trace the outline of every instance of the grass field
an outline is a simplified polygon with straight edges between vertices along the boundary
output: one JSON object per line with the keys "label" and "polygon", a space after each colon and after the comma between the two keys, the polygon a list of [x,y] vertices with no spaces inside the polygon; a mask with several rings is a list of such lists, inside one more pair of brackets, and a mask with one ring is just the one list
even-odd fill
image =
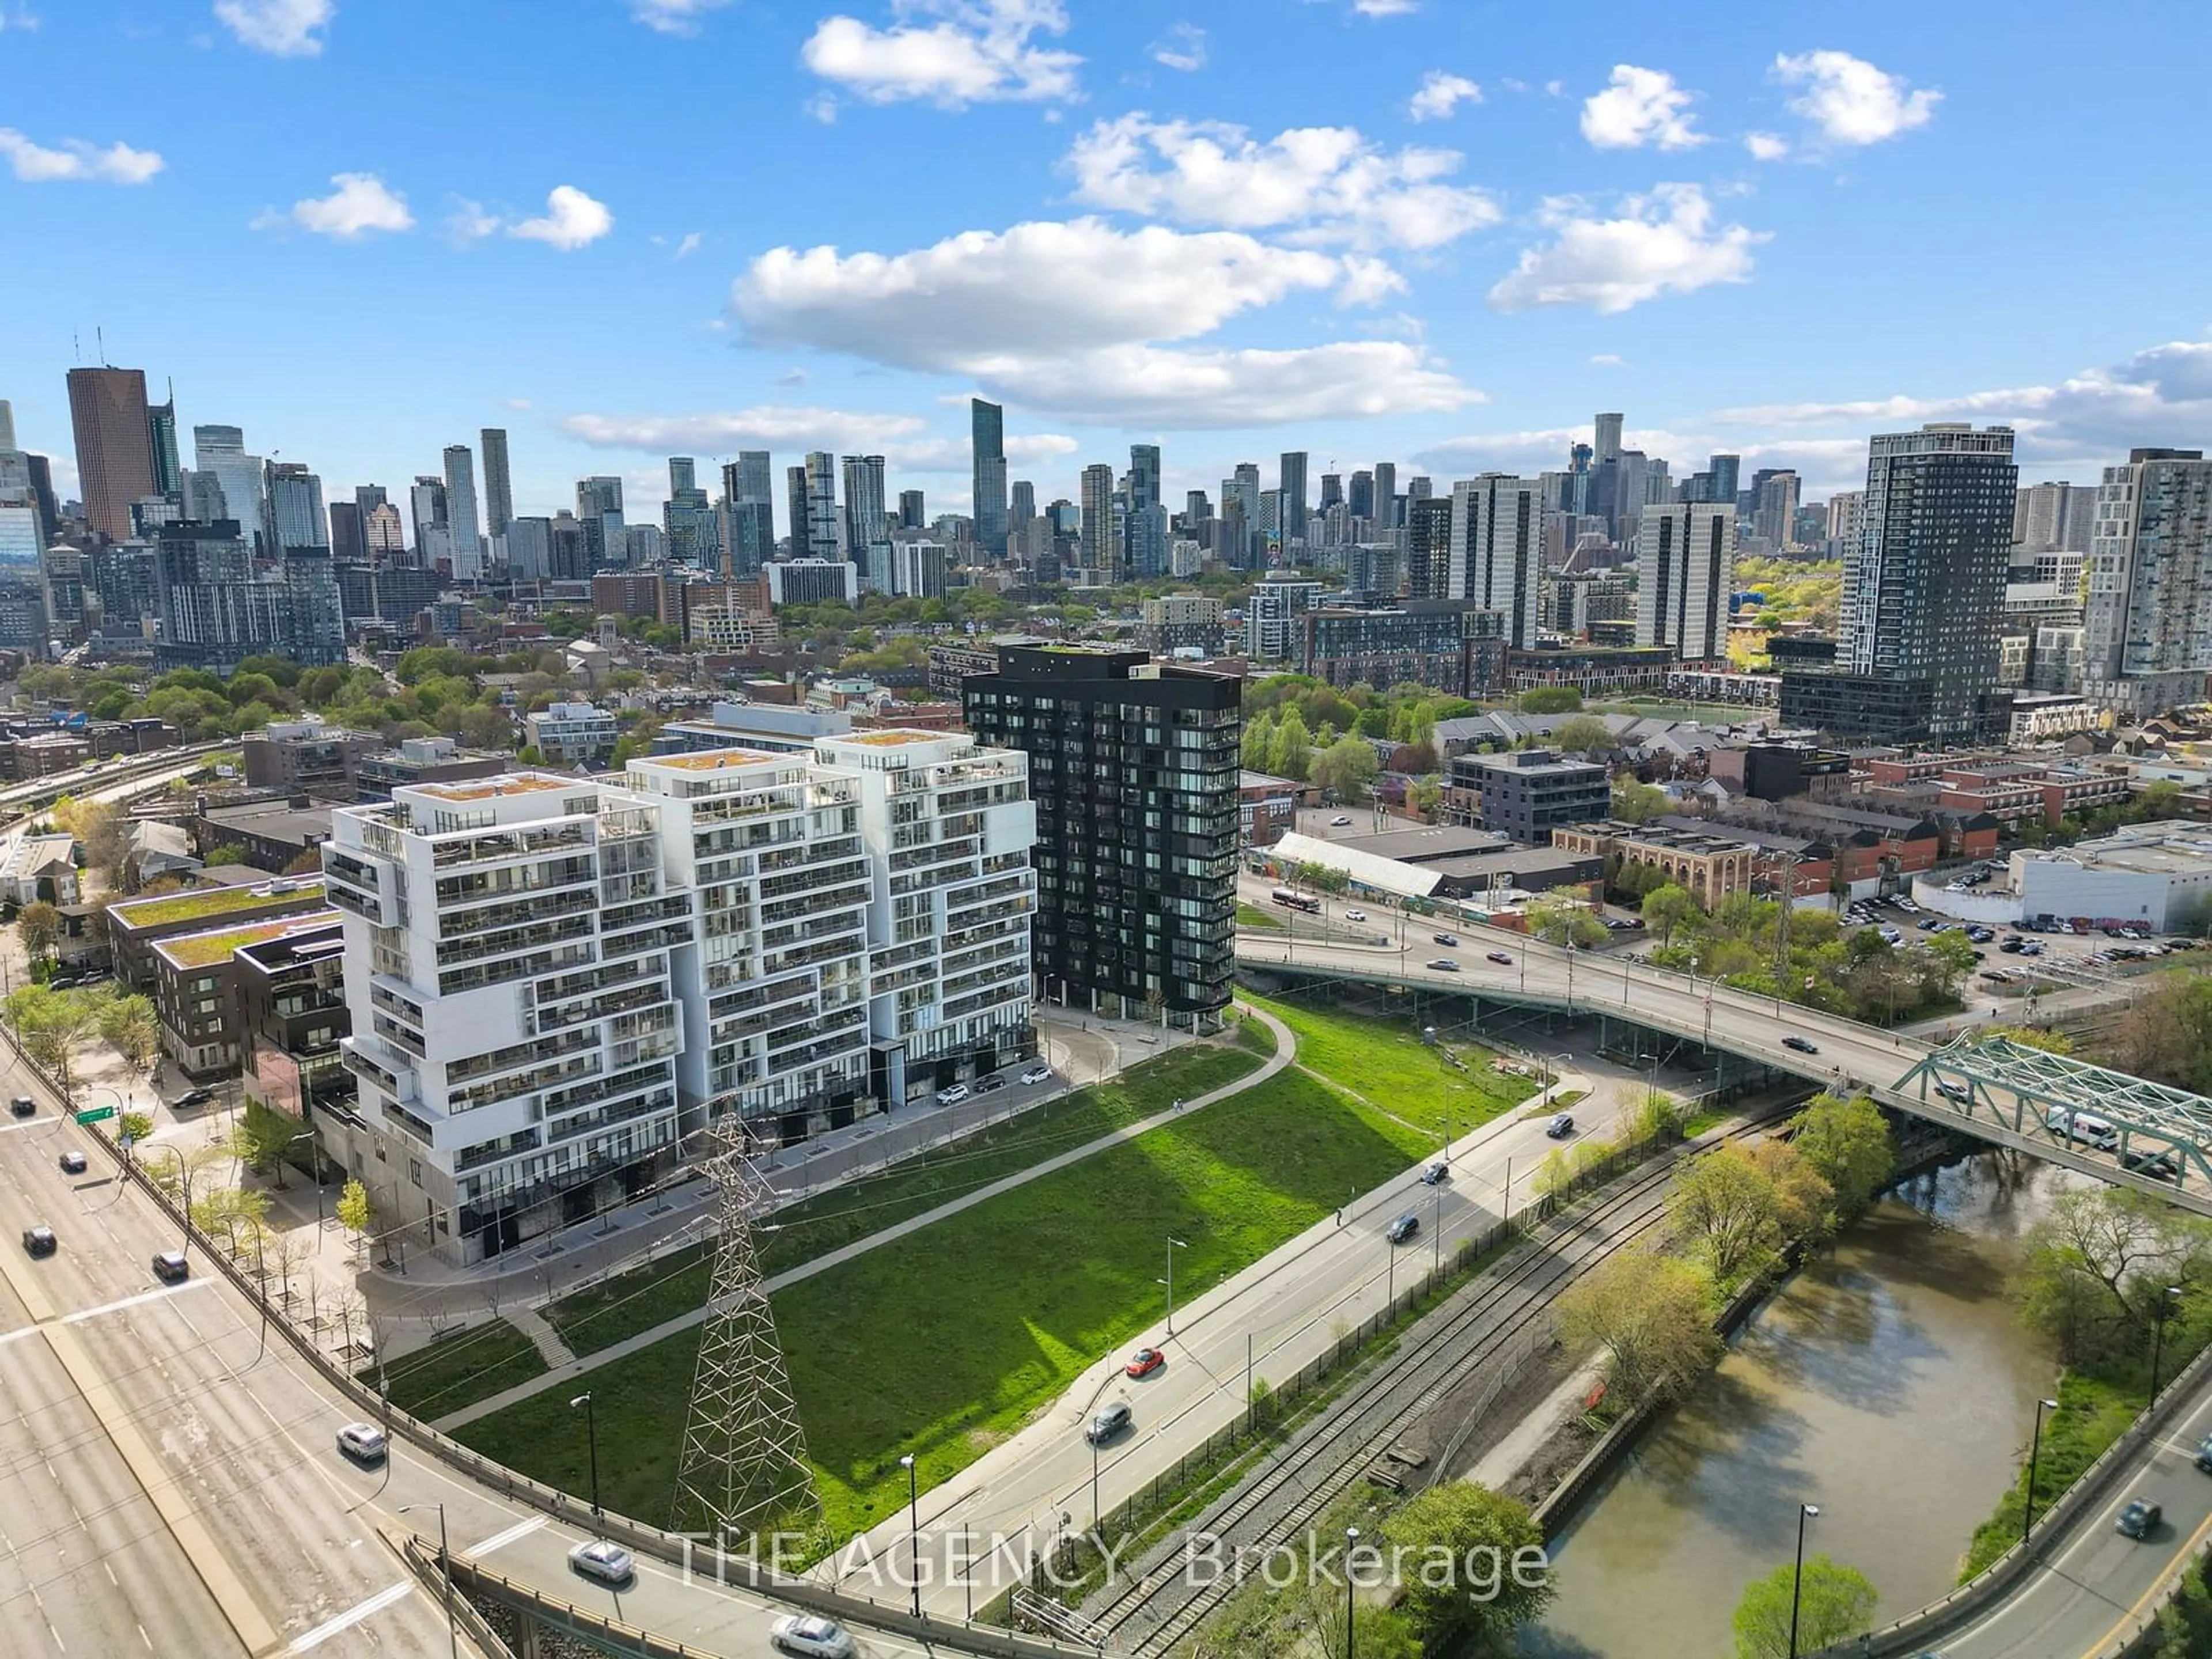
{"label": "grass field", "polygon": [[1433,1145],[1448,1131],[1455,1137],[1495,1118],[1537,1091],[1532,1080],[1491,1069],[1489,1050],[1456,1041],[1448,1046],[1467,1066],[1465,1072],[1448,1067],[1419,1037],[1419,1029],[1413,1021],[1358,1013],[1316,1000],[1271,999],[1248,994],[1246,1001],[1273,1012],[1291,1028],[1298,1039],[1298,1060],[1389,1113],[1425,1131]]}
{"label": "grass field", "polygon": [[[1197,1097],[1251,1073],[1272,1049],[1272,1035],[1255,1021],[1246,1024],[1237,1046],[1179,1048],[1131,1068],[1101,1086],[1083,1089],[869,1178],[842,1185],[778,1212],[759,1242],[763,1274],[775,1274],[1168,1108],[1176,1099]],[[562,1298],[543,1310],[574,1352],[590,1353],[698,1308],[706,1299],[711,1267],[710,1247],[700,1244]]]}
{"label": "grass field", "polygon": [[[938,1223],[902,1243],[834,1267],[776,1296],[774,1307],[833,1532],[839,1536],[872,1525],[905,1499],[899,1455],[914,1453],[926,1486],[944,1482],[1029,1419],[1099,1355],[1133,1340],[1160,1317],[1166,1237],[1189,1241],[1175,1264],[1178,1299],[1189,1300],[1419,1158],[1434,1142],[1428,1133],[1361,1107],[1325,1083],[1295,1071]],[[608,1505],[648,1521],[666,1517],[697,1335],[688,1331],[594,1373],[603,1478]],[[489,1455],[573,1491],[586,1479],[582,1422],[550,1390],[464,1428],[460,1437]]]}
{"label": "grass field", "polygon": [[[434,1419],[544,1374],[548,1366],[529,1338],[502,1318],[469,1328],[387,1362],[384,1370],[393,1405],[424,1419]],[[359,1374],[373,1387],[378,1376],[374,1366]]]}
{"label": "grass field", "polygon": [[1240,900],[1236,911],[1236,925],[1241,928],[1262,928],[1281,930],[1284,925],[1279,915]]}

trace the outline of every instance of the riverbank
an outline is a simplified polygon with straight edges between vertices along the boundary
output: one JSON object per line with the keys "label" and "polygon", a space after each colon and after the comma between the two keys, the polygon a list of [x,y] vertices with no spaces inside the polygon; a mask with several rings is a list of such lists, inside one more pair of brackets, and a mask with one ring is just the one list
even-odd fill
{"label": "riverbank", "polygon": [[[1992,1490],[2003,1485],[2027,1438],[2033,1398],[2049,1386],[2052,1367],[2019,1325],[2003,1285],[2021,1234],[2046,1201],[2051,1176],[2038,1165],[2022,1181],[1969,1159],[1903,1182],[1823,1253],[1768,1289],[1719,1364],[1681,1401],[1656,1414],[1554,1539],[1563,1595],[1544,1624],[1524,1634],[1521,1652],[1533,1659],[1622,1659],[1650,1652],[1657,1632],[1671,1652],[1728,1651],[1731,1613],[1745,1584],[1787,1558],[1796,1505],[1810,1501],[1822,1509],[1817,1549],[1869,1573],[1889,1612],[1900,1613],[1945,1594]],[[1559,1468],[1562,1444],[1593,1444],[1595,1435],[1578,1420],[1538,1454],[1540,1466]]]}

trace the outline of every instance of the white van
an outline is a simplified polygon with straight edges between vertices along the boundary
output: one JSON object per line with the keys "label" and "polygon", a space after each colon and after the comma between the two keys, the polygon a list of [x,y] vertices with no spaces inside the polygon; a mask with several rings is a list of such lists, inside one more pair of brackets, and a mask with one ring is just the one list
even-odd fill
{"label": "white van", "polygon": [[2111,1122],[2086,1112],[2069,1112],[2063,1109],[2054,1109],[2046,1116],[2046,1128],[2054,1134],[2075,1140],[2106,1151],[2115,1150],[2120,1142],[2118,1131]]}

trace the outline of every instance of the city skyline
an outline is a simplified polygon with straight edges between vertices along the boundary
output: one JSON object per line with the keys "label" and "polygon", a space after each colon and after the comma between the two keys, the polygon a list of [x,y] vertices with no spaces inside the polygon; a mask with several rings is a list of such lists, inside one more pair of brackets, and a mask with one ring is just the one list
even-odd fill
{"label": "city skyline", "polygon": [[[742,450],[878,454],[941,510],[966,507],[973,468],[962,416],[971,396],[1005,404],[1008,477],[1075,500],[1083,466],[1158,443],[1164,499],[1217,486],[1238,460],[1304,449],[1316,475],[1385,460],[1443,479],[1554,467],[1592,409],[1626,409],[1626,444],[1685,465],[1716,450],[1800,471],[1808,500],[1853,484],[1870,433],[1937,417],[2014,423],[2023,478],[2093,478],[2136,446],[2196,443],[2207,422],[2205,311],[2186,280],[2194,239],[2119,162],[2157,146],[2162,76],[2181,75],[2196,19],[2148,66],[2045,7],[2012,14],[2002,33],[1944,17],[1905,40],[1839,17],[1807,25],[1714,15],[1652,36],[1593,26],[1582,49],[1527,22],[1427,9],[1298,5],[1255,30],[1244,13],[971,3],[765,18],[744,9],[653,0],[583,6],[556,40],[465,21],[434,64],[407,55],[404,22],[347,0],[254,0],[157,21],[90,3],[0,35],[19,94],[0,145],[0,185],[29,244],[70,252],[24,273],[3,372],[25,447],[53,455],[74,495],[63,371],[106,360],[177,384],[178,423],[240,425],[255,451],[307,461],[337,498],[359,483],[398,487],[487,426],[511,431],[516,514],[557,511],[580,477],[618,475],[638,507],[658,507],[672,453],[714,467]],[[647,132],[583,102],[532,112],[453,95],[488,75],[679,78],[708,52],[740,56],[765,76],[763,96],[733,113],[665,100]],[[1991,167],[2100,207],[2101,268],[2131,273],[2086,306],[2036,216],[1962,195],[1950,181]],[[183,60],[225,125],[174,109],[84,108],[76,85]],[[1910,246],[1917,276],[2004,271],[1972,291],[1978,327],[1960,328],[1955,307],[1900,305],[1865,261]],[[733,167],[766,152],[857,182],[850,191],[747,191],[743,217],[714,210]],[[256,354],[379,362],[398,350],[407,375],[352,374],[342,399]],[[372,134],[306,113],[371,96],[392,118]],[[143,284],[124,252],[154,238],[172,257],[163,283]],[[917,63],[923,38],[950,46],[965,79]],[[1285,99],[1299,64],[1327,63],[1334,79]]]}

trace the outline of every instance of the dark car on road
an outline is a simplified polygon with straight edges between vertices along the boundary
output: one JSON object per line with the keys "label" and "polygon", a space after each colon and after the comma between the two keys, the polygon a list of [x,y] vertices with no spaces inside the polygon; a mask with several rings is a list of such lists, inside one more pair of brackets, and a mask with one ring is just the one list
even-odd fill
{"label": "dark car on road", "polygon": [[1412,1212],[1406,1212],[1395,1219],[1387,1230],[1386,1237],[1392,1243],[1401,1243],[1413,1238],[1419,1231],[1419,1224],[1418,1216]]}
{"label": "dark car on road", "polygon": [[196,1087],[183,1091],[168,1103],[172,1109],[179,1109],[207,1103],[215,1098],[214,1091],[204,1087]]}
{"label": "dark car on road", "polygon": [[34,1224],[23,1229],[22,1244],[27,1255],[35,1258],[54,1255],[58,1247],[56,1237],[51,1227],[44,1224]]}
{"label": "dark car on road", "polygon": [[1782,1038],[1783,1046],[1802,1054],[1813,1054],[1819,1052],[1817,1045],[1804,1037],[1793,1034]]}
{"label": "dark car on road", "polygon": [[1095,1446],[1112,1438],[1131,1425],[1133,1413],[1127,1401],[1112,1401],[1094,1413],[1085,1425],[1085,1438]]}
{"label": "dark car on road", "polygon": [[1548,1138],[1556,1139],[1564,1139],[1572,1135],[1574,1129],[1574,1120],[1571,1113],[1562,1111],[1554,1115],[1548,1122],[1546,1132]]}
{"label": "dark car on road", "polygon": [[2120,1512],[2116,1522],[2116,1531],[2126,1537],[2139,1540],[2147,1540],[2156,1531],[2162,1518],[2162,1509],[2160,1504],[2141,1498],[2129,1501]]}
{"label": "dark car on road", "polygon": [[2124,1169],[2159,1180],[2176,1180],[2179,1175],[2178,1163],[2171,1152],[2163,1149],[2145,1151],[2132,1148],[2121,1154],[2119,1161]]}
{"label": "dark car on road", "polygon": [[1456,947],[1461,942],[1455,934],[1447,932],[1438,932],[1432,936],[1434,943],[1448,947]]}
{"label": "dark car on road", "polygon": [[11,1113],[17,1117],[28,1117],[36,1114],[36,1101],[29,1095],[19,1095],[13,1097],[11,1103]]}
{"label": "dark car on road", "polygon": [[86,1153],[76,1149],[70,1149],[60,1153],[58,1158],[58,1167],[65,1174],[76,1175],[86,1173],[88,1166]]}
{"label": "dark car on road", "polygon": [[151,1259],[152,1269],[156,1278],[167,1283],[179,1283],[189,1278],[190,1272],[188,1261],[183,1251],[172,1249],[157,1253]]}

